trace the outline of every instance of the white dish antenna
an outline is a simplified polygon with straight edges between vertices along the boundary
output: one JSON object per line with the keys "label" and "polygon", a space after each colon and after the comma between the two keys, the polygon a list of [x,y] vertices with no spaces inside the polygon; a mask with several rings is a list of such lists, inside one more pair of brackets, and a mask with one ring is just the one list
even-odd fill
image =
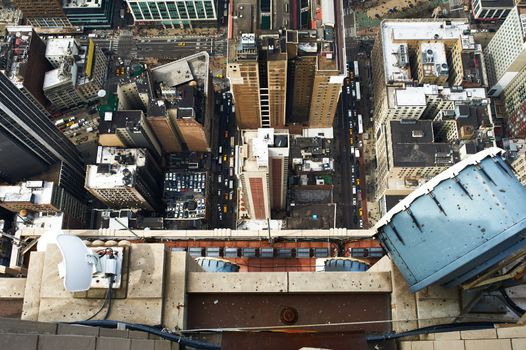
{"label": "white dish antenna", "polygon": [[98,262],[98,258],[84,244],[78,236],[63,234],[56,235],[56,242],[63,256],[64,284],[66,291],[75,292],[85,291],[89,289],[92,281],[93,268]]}

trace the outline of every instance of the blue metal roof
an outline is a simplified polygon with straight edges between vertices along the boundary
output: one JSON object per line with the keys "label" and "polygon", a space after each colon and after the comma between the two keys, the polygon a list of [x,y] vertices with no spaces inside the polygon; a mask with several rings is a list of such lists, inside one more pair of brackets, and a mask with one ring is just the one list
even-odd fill
{"label": "blue metal roof", "polygon": [[526,188],[521,185],[510,168],[501,157],[502,149],[492,148],[481,152],[453,166],[408,196],[391,210],[377,225],[377,236],[384,246],[414,292],[434,283],[439,283],[448,286],[456,286],[474,277],[500,261],[526,244]]}

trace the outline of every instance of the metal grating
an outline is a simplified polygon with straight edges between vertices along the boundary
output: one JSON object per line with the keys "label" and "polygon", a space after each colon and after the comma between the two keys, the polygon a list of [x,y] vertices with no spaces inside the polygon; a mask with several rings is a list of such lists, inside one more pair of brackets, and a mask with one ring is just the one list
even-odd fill
{"label": "metal grating", "polygon": [[260,258],[273,258],[274,256],[274,249],[272,248],[260,248]]}
{"label": "metal grating", "polygon": [[310,253],[310,248],[297,248],[296,251],[296,257],[299,258],[310,258],[311,252]]}
{"label": "metal grating", "polygon": [[236,258],[239,256],[238,249],[239,248],[224,248],[224,257],[227,258]]}
{"label": "metal grating", "polygon": [[203,255],[203,248],[199,247],[190,247],[188,251],[191,256],[194,257],[202,257]]}
{"label": "metal grating", "polygon": [[277,254],[279,258],[292,258],[292,249],[286,248],[282,249],[278,249],[277,251]]}
{"label": "metal grating", "polygon": [[206,250],[206,256],[209,257],[220,257],[220,248],[218,247],[207,247]]}
{"label": "metal grating", "polygon": [[256,256],[256,252],[255,248],[243,248],[242,251],[242,256],[244,257],[251,258],[255,258]]}
{"label": "metal grating", "polygon": [[316,258],[322,258],[329,257],[329,249],[327,248],[315,248],[315,250],[314,254]]}

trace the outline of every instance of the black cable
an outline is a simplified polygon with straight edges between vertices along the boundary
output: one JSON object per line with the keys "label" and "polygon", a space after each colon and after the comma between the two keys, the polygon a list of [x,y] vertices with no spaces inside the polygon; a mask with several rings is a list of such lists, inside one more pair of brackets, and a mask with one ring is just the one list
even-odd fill
{"label": "black cable", "polygon": [[136,330],[159,336],[160,337],[167,340],[179,343],[181,345],[198,349],[211,350],[221,350],[221,345],[212,344],[191,339],[174,334],[168,333],[153,327],[140,324],[129,323],[111,320],[92,320],[88,321],[71,322],[68,324],[75,324],[87,326],[91,326],[109,328],[117,328],[117,324],[124,325],[125,329]]}
{"label": "black cable", "polygon": [[372,335],[367,337],[367,342],[380,342],[404,337],[435,333],[442,333],[456,331],[476,330],[483,329],[494,328],[498,322],[466,322],[462,323],[458,323],[444,324],[420,328],[404,332],[398,333],[392,332],[380,335]]}
{"label": "black cable", "polygon": [[501,294],[503,297],[506,304],[517,316],[521,317],[526,311],[513,301],[509,296],[506,291],[504,287],[502,287],[498,289]]}
{"label": "black cable", "polygon": [[105,315],[103,319],[103,320],[107,320],[111,311],[112,305],[112,290],[114,278],[113,274],[108,277],[109,279],[108,298],[108,307]]}
{"label": "black cable", "polygon": [[101,306],[93,315],[86,319],[86,321],[92,320],[95,316],[96,316],[103,310],[106,305],[108,301],[108,298],[109,292],[107,291],[103,304]]}

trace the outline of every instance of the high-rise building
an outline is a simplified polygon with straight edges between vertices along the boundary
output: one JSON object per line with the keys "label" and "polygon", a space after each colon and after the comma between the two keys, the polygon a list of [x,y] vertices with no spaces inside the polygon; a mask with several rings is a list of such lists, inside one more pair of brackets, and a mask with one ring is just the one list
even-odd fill
{"label": "high-rise building", "polygon": [[511,137],[517,137],[526,138],[526,65],[510,83],[504,90],[500,99],[495,101],[496,110],[499,115],[507,117],[507,128],[506,133]]}
{"label": "high-rise building", "polygon": [[178,142],[188,151],[203,152],[210,150],[210,132],[214,119],[214,95],[209,70],[210,57],[207,52],[201,52],[158,67],[151,70],[151,77],[155,92],[156,100],[152,101],[150,105],[163,101],[166,112],[167,123],[175,126],[176,132],[180,139]]}
{"label": "high-rise building", "polygon": [[62,6],[64,12],[72,25],[81,26],[85,28],[111,28],[114,11],[115,0],[65,0]]}
{"label": "high-rise building", "polygon": [[286,195],[288,176],[289,134],[287,130],[275,130],[271,128],[261,128],[257,130],[243,130],[242,135],[241,167],[242,197],[245,204],[240,210],[241,216],[246,215],[255,220],[271,219],[271,210],[284,210],[286,205]]}
{"label": "high-rise building", "polygon": [[28,98],[33,102],[42,113],[49,115],[49,113],[46,109],[49,103],[43,92],[43,85],[45,72],[53,68],[45,57],[46,45],[34,31],[31,26],[10,26],[6,28],[6,34],[4,42],[0,42],[0,72],[4,73],[19,89]]}
{"label": "high-rise building", "polygon": [[526,6],[517,6],[511,10],[503,23],[485,49],[484,53],[486,60],[490,88],[488,95],[492,97],[498,97],[519,74],[526,64],[526,33],[525,28],[526,24]]}
{"label": "high-rise building", "polygon": [[312,17],[306,30],[285,30],[282,25],[284,16],[273,11],[264,11],[255,1],[233,4],[233,19],[229,30],[232,34],[227,67],[227,75],[230,80],[235,103],[237,124],[241,129],[262,127],[281,128],[286,125],[297,125],[317,128],[332,127],[345,70],[342,37],[339,24],[335,19],[334,1],[313,2],[311,6],[320,7],[321,11],[307,13]]}
{"label": "high-rise building", "polygon": [[135,24],[158,25],[174,27],[191,27],[196,24],[213,24],[217,19],[216,1],[210,0],[205,0],[201,1],[193,0],[177,0],[173,1],[155,0],[126,0],[134,19]]}
{"label": "high-rise building", "polygon": [[164,153],[179,152],[185,150],[199,152],[209,151],[210,145],[210,131],[214,122],[214,95],[209,70],[209,55],[205,52],[201,52],[140,73],[134,77],[124,78],[117,90],[119,98],[119,109],[143,111],[146,115],[147,122],[161,145]]}
{"label": "high-rise building", "polygon": [[183,149],[181,138],[177,133],[174,120],[176,117],[176,111],[166,108],[170,106],[163,100],[153,100],[148,107],[148,115],[147,120],[151,128],[159,141],[164,153],[170,153],[181,152]]}
{"label": "high-rise building", "polygon": [[97,152],[96,165],[88,165],[86,174],[85,187],[90,193],[112,209],[135,209],[140,208],[150,210],[159,210],[161,205],[161,173],[157,164],[146,149],[120,149],[112,147],[99,147]]}
{"label": "high-rise building", "polygon": [[507,18],[506,17],[515,5],[515,0],[472,0],[471,5],[471,10],[474,18],[478,20],[487,21],[492,21],[499,20]]}
{"label": "high-rise building", "polygon": [[484,59],[480,45],[476,44],[469,33],[470,27],[464,20],[453,20],[449,21],[437,20],[387,20],[382,22],[379,34],[374,46],[372,53],[373,84],[375,99],[375,130],[379,129],[384,122],[393,119],[418,119],[426,109],[425,97],[417,98],[411,90],[420,89],[430,89],[425,84],[434,84],[440,87],[447,83],[451,86],[479,87],[486,86],[486,74],[484,68]]}
{"label": "high-rise building", "polygon": [[53,70],[46,72],[43,86],[44,94],[57,110],[64,110],[84,104],[86,101],[76,88],[78,68],[71,55],[63,60],[59,67]]}
{"label": "high-rise building", "polygon": [[0,179],[10,182],[15,182],[38,174],[54,166],[58,167],[57,185],[63,188],[80,199],[85,195],[82,186],[84,175],[84,165],[74,145],[64,136],[38,107],[34,101],[25,94],[20,87],[16,85],[0,72]]}
{"label": "high-rise building", "polygon": [[62,222],[64,228],[86,228],[88,225],[88,206],[84,203],[76,198],[53,182],[33,180],[19,183],[15,185],[0,185],[0,207],[4,208],[14,213],[18,213],[24,210],[32,212],[41,212],[58,214],[61,213],[64,215]]}
{"label": "high-rise building", "polygon": [[99,124],[99,145],[104,146],[113,147],[146,148],[156,157],[160,157],[162,153],[161,147],[155,135],[149,125],[144,114],[141,110],[122,110],[124,111],[106,112],[103,120]]}
{"label": "high-rise building", "polygon": [[48,40],[46,50],[46,57],[55,69],[47,72],[45,76],[43,89],[46,96],[58,110],[63,110],[75,107],[97,99],[99,90],[103,89],[107,71],[107,58],[99,47],[91,39],[86,47],[81,48],[76,40],[72,38],[54,38]]}
{"label": "high-rise building", "polygon": [[71,25],[62,8],[62,0],[14,0],[13,2],[18,9],[21,10],[28,23],[36,27],[69,27]]}

